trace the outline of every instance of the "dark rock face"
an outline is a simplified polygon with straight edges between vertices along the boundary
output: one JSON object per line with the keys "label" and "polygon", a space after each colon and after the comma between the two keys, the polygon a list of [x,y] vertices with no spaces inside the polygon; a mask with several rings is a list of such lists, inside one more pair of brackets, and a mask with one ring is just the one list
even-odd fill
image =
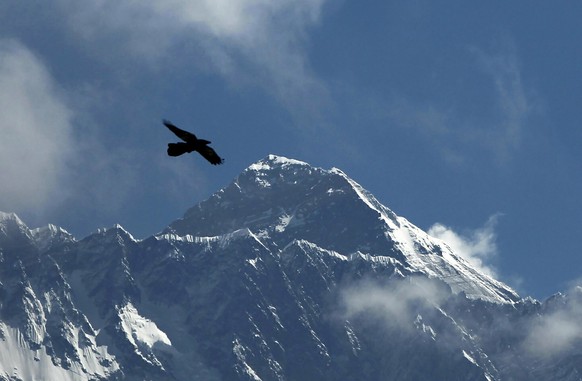
{"label": "dark rock face", "polygon": [[[30,230],[14,215],[1,214],[0,228],[0,379],[141,380],[427,380],[582,380],[581,345],[577,332],[559,330],[582,317],[582,292],[559,295],[543,303],[530,299],[520,299],[509,287],[476,271],[448,248],[384,206],[339,170],[326,171],[294,160],[271,156],[249,167],[233,183],[190,210],[158,235],[137,241],[119,225],[77,241],[59,227]],[[546,332],[554,333],[557,339],[546,341]]]}

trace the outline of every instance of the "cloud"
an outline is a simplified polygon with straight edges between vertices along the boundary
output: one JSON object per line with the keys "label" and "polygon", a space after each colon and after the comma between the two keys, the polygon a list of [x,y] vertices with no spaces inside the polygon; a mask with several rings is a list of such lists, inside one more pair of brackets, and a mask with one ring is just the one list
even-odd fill
{"label": "cloud", "polygon": [[92,49],[99,49],[100,55],[125,59],[128,52],[139,58],[140,63],[146,61],[154,66],[172,66],[185,61],[193,68],[210,70],[218,73],[235,85],[246,84],[259,85],[276,95],[280,101],[291,102],[314,92],[325,92],[320,82],[311,74],[303,47],[307,36],[307,30],[318,22],[325,0],[282,0],[278,1],[262,0],[179,0],[165,1],[159,0],[102,2],[71,0],[60,0],[65,20],[79,38]]}
{"label": "cloud", "polygon": [[462,257],[466,260],[474,267],[486,274],[495,278],[497,274],[495,267],[490,263],[497,257],[497,250],[495,229],[499,215],[495,214],[489,218],[483,227],[461,234],[456,232],[451,228],[439,223],[436,223],[428,229],[428,234],[447,243],[454,253]]}
{"label": "cloud", "polygon": [[22,44],[14,40],[0,39],[0,203],[0,209],[38,214],[58,203],[67,191],[60,185],[66,176],[68,163],[72,154],[73,141],[71,119],[73,115],[43,62]]}
{"label": "cloud", "polygon": [[435,280],[431,280],[423,277],[411,277],[400,280],[392,280],[384,284],[375,281],[365,280],[342,290],[341,295],[341,302],[343,309],[343,316],[347,319],[367,317],[372,317],[389,326],[395,326],[401,329],[413,328],[412,324],[418,313],[420,307],[425,308],[438,305],[444,301],[448,295],[443,286]]}
{"label": "cloud", "polygon": [[135,191],[137,162],[134,150],[125,146],[107,145],[99,134],[99,126],[90,121],[90,117],[78,115],[78,97],[57,84],[43,61],[26,46],[17,40],[0,39],[0,210],[17,213],[33,224],[66,215],[73,219],[96,218],[117,213]]}
{"label": "cloud", "polygon": [[[392,121],[394,125],[414,131],[430,143],[434,150],[438,152],[443,160],[454,166],[463,166],[475,155],[486,155],[500,165],[505,165],[520,146],[532,115],[539,113],[541,108],[536,92],[524,83],[517,49],[510,38],[499,39],[495,48],[487,50],[474,47],[467,47],[463,55],[461,51],[453,59],[463,62],[464,71],[442,83],[442,87],[446,89],[465,75],[465,84],[461,89],[456,89],[453,97],[434,96],[428,99],[413,99],[396,91],[376,106],[384,118]],[[444,73],[442,78],[447,78],[448,73]],[[475,99],[475,93],[480,94]]]}
{"label": "cloud", "polygon": [[500,42],[501,46],[496,52],[491,53],[475,48],[470,49],[474,54],[482,70],[489,75],[493,85],[496,99],[497,116],[490,125],[485,126],[474,138],[490,144],[490,149],[495,153],[497,158],[502,161],[507,160],[513,150],[519,147],[523,136],[527,121],[533,111],[536,102],[533,93],[526,91],[522,78],[518,57],[514,43],[509,38]]}
{"label": "cloud", "polygon": [[582,286],[575,286],[568,294],[568,296],[559,295],[547,301],[546,304],[551,304],[550,313],[542,314],[531,323],[525,340],[523,346],[527,352],[540,357],[550,357],[564,353],[573,348],[575,344],[580,345],[582,342],[582,326],[580,323],[582,319]]}

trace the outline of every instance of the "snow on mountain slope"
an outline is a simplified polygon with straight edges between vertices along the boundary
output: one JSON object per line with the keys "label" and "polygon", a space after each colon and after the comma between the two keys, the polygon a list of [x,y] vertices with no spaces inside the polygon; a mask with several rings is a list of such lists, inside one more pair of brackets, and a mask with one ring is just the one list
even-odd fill
{"label": "snow on mountain slope", "polygon": [[21,380],[69,380],[74,381],[91,380],[97,377],[106,377],[110,371],[116,368],[109,369],[99,362],[99,356],[107,357],[106,352],[100,352],[97,354],[85,353],[80,357],[84,360],[78,363],[74,362],[67,368],[53,362],[50,355],[44,350],[31,348],[27,344],[20,331],[14,328],[9,327],[2,323],[0,329],[2,336],[0,348],[0,379]]}
{"label": "snow on mountain slope", "polygon": [[422,273],[430,277],[442,279],[450,285],[454,292],[463,292],[470,297],[505,303],[519,300],[518,295],[507,286],[474,269],[462,258],[457,255],[443,242],[430,236],[380,203],[377,199],[339,169],[326,170],[313,167],[304,162],[272,155],[250,166],[228,186],[188,211],[183,218],[172,223],[167,231],[181,235],[220,235],[246,227],[267,241],[271,241],[280,249],[295,239],[303,239],[347,256],[359,252],[377,256],[386,256],[399,261],[407,273]]}
{"label": "snow on mountain slope", "polygon": [[107,377],[118,372],[118,367],[106,348],[96,343],[96,334],[86,319],[74,306],[71,300],[70,288],[60,267],[51,256],[43,255],[42,249],[74,243],[72,237],[61,229],[51,227],[41,230],[31,231],[16,215],[1,213],[0,218],[0,314],[2,322],[0,326],[0,379],[21,380],[53,379],[72,380],[87,380]]}
{"label": "snow on mountain slope", "polygon": [[48,225],[48,226],[31,230],[32,235],[36,244],[40,251],[47,251],[54,245],[60,245],[66,242],[74,242],[75,238],[69,233],[64,229],[51,224]]}
{"label": "snow on mountain slope", "polygon": [[[246,168],[231,184],[191,209],[161,233],[140,241],[118,225],[77,240],[60,228],[52,226],[31,230],[14,214],[0,213],[0,380],[68,379],[73,380],[327,380],[354,379],[365,381],[390,379],[407,380],[531,380],[566,381],[581,380],[582,331],[574,328],[582,310],[579,291],[554,297],[543,304],[531,299],[521,299],[506,286],[472,268],[441,241],[431,237],[378,202],[372,195],[338,169],[325,170],[294,160],[272,155]],[[573,337],[565,337],[559,322],[566,322]],[[532,343],[545,351],[531,350]]]}

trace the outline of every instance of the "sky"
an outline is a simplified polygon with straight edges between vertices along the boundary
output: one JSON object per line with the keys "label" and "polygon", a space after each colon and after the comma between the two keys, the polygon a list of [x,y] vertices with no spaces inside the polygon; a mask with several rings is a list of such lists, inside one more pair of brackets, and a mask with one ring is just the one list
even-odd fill
{"label": "sky", "polygon": [[[338,167],[376,196],[383,204],[436,237],[444,239],[474,265],[515,288],[522,295],[542,299],[566,289],[582,277],[580,239],[582,232],[582,74],[581,2],[568,2],[559,6],[543,1],[435,2],[419,0],[400,2],[385,0],[159,0],[129,1],[57,0],[39,3],[5,0],[0,3],[0,211],[17,213],[31,228],[53,223],[81,238],[102,227],[120,224],[140,239],[160,231],[189,208],[228,184],[246,167],[272,153],[304,161],[322,168]],[[209,141],[226,162],[215,167],[192,155],[176,158],[166,156],[166,143],[177,140],[160,124],[163,117]]]}

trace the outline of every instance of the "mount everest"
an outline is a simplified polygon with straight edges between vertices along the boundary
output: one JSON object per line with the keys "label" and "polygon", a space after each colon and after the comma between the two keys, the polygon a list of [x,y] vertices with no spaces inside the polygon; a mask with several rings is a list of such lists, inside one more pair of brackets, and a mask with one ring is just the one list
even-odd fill
{"label": "mount everest", "polygon": [[582,380],[582,288],[574,288],[566,295],[558,294],[542,303],[519,295],[506,285],[476,270],[443,242],[432,237],[386,207],[339,169],[324,170],[299,161],[271,155],[245,169],[232,183],[189,210],[160,233],[139,241],[118,225],[78,240],[56,225],[31,230],[14,214],[0,213],[0,380],[500,380]]}

